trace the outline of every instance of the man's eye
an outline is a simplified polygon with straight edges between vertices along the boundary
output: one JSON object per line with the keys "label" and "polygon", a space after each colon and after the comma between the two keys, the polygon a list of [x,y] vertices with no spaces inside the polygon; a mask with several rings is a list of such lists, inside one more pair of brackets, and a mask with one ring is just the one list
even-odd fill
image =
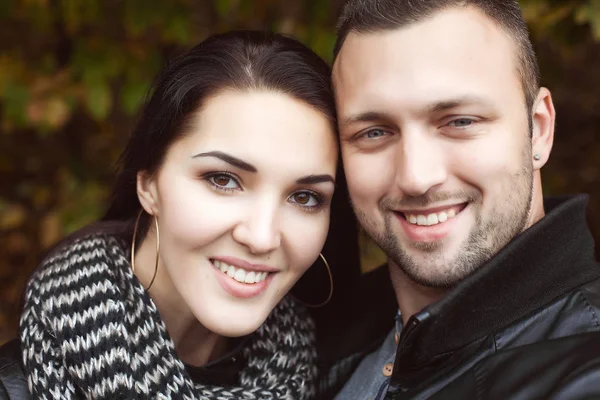
{"label": "man's eye", "polygon": [[462,127],[466,127],[471,125],[475,122],[471,119],[467,118],[461,118],[453,120],[449,124],[449,126],[461,128]]}
{"label": "man's eye", "polygon": [[365,137],[371,139],[376,139],[384,136],[388,133],[380,129],[374,129],[369,131],[364,134]]}

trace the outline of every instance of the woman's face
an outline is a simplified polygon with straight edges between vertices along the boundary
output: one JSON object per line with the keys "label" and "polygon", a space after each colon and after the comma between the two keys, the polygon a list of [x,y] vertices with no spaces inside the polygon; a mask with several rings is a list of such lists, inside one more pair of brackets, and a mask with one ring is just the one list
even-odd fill
{"label": "woman's face", "polygon": [[319,255],[327,235],[337,159],[337,146],[333,128],[325,116],[308,105],[285,94],[272,91],[239,92],[231,90],[210,98],[192,120],[186,131],[186,135],[171,146],[158,173],[150,177],[140,174],[138,189],[145,210],[158,218],[160,238],[160,268],[166,271],[154,285],[161,286],[160,293],[168,293],[170,303],[177,302],[187,308],[204,327],[223,336],[240,336],[256,330],[264,321],[270,312]]}

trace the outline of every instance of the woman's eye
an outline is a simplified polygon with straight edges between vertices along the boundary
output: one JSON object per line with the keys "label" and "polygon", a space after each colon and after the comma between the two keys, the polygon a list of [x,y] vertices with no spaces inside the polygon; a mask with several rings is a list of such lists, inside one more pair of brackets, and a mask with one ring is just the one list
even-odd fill
{"label": "woman's eye", "polygon": [[209,182],[218,188],[221,189],[231,190],[238,189],[240,186],[236,180],[232,177],[226,174],[214,174],[216,175],[209,176],[208,179]]}
{"label": "woman's eye", "polygon": [[376,139],[384,136],[388,133],[380,129],[374,129],[369,131],[364,134],[365,137],[371,139]]}
{"label": "woman's eye", "polygon": [[292,202],[304,207],[310,207],[308,208],[317,207],[320,203],[318,197],[314,194],[307,192],[298,192],[294,194],[289,198],[293,201]]}
{"label": "woman's eye", "polygon": [[458,118],[460,119],[456,119],[450,122],[449,125],[453,127],[458,127],[458,128],[470,126],[474,121],[472,119],[466,118]]}

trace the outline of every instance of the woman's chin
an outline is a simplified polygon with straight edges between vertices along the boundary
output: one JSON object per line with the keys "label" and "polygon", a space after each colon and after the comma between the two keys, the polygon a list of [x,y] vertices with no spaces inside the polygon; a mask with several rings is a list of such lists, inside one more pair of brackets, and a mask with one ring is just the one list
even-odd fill
{"label": "woman's chin", "polygon": [[264,322],[268,316],[269,312],[265,312],[251,308],[246,309],[242,308],[233,312],[223,312],[208,316],[206,315],[198,318],[199,322],[210,331],[219,335],[227,337],[241,337],[255,332]]}

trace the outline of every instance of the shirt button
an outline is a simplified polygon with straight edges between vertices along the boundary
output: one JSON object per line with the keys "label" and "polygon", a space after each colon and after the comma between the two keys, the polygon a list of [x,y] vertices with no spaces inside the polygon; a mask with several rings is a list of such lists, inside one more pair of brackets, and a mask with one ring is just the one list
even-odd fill
{"label": "shirt button", "polygon": [[397,331],[394,336],[395,343],[398,344],[399,344],[399,336]]}
{"label": "shirt button", "polygon": [[392,375],[393,369],[393,363],[388,363],[384,365],[383,370],[383,375],[387,377],[389,377]]}

